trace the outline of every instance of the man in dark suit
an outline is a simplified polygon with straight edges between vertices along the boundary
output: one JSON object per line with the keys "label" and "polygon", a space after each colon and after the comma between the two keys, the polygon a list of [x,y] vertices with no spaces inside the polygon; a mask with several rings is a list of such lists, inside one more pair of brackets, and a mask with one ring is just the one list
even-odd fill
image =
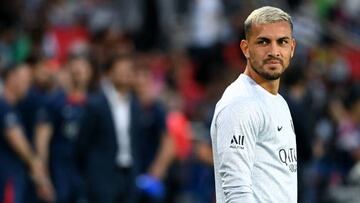
{"label": "man in dark suit", "polygon": [[131,86],[133,78],[133,61],[130,55],[119,55],[112,58],[105,67],[105,73],[100,85],[99,91],[90,97],[85,109],[78,139],[77,147],[79,162],[79,166],[84,176],[88,194],[89,202],[100,203],[131,203],[135,202],[136,193],[135,178],[138,170],[139,154],[140,147],[137,146],[140,128],[138,125],[139,109],[137,100],[131,90]]}

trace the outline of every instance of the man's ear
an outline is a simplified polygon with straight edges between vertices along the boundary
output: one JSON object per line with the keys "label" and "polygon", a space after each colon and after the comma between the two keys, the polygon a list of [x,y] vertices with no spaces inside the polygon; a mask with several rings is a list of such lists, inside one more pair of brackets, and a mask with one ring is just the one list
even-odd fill
{"label": "man's ear", "polygon": [[291,48],[291,58],[293,58],[294,54],[295,51],[296,43],[295,39],[292,39]]}
{"label": "man's ear", "polygon": [[246,40],[241,40],[240,45],[240,47],[245,57],[246,58],[248,59],[250,57],[249,54],[248,41]]}

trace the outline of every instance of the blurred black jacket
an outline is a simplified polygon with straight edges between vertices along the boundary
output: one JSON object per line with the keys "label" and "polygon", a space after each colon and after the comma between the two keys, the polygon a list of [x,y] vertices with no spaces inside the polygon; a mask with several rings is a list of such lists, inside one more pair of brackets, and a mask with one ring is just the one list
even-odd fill
{"label": "blurred black jacket", "polygon": [[[135,193],[135,177],[137,177],[140,160],[140,147],[138,147],[140,131],[139,120],[140,115],[139,110],[139,104],[135,96],[131,94],[130,105],[130,141],[132,153],[132,158],[133,162],[131,167],[125,170],[117,166],[116,159],[118,148],[114,121],[108,99],[102,90],[89,97],[82,120],[77,145],[77,156],[79,169],[85,179],[85,183],[88,193],[89,201],[105,203],[117,202],[125,193],[132,193],[125,196],[133,196]],[[129,201],[119,200],[122,202],[135,202]]]}

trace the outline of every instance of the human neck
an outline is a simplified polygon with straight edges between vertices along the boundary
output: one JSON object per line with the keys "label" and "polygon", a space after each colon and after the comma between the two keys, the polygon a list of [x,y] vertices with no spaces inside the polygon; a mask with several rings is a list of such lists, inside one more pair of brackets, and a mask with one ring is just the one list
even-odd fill
{"label": "human neck", "polygon": [[69,92],[68,90],[69,94],[70,94],[77,97],[84,97],[86,94],[86,89],[82,88],[70,88]]}
{"label": "human neck", "polygon": [[279,90],[280,79],[274,80],[267,80],[262,77],[251,68],[249,64],[247,64],[246,68],[244,72],[244,73],[252,79],[263,88],[270,93],[274,95],[277,95]]}
{"label": "human neck", "polygon": [[128,95],[130,92],[130,88],[128,86],[124,85],[119,85],[121,84],[116,85],[114,81],[113,82],[110,78],[106,78],[103,80],[103,84],[106,86],[110,87],[118,93],[122,95]]}
{"label": "human neck", "polygon": [[122,86],[115,86],[115,90],[121,95],[125,95],[124,96],[129,94],[130,90],[128,87]]}
{"label": "human neck", "polygon": [[10,104],[13,104],[11,105],[15,104],[18,100],[16,96],[11,89],[8,88],[10,87],[4,87],[3,92],[4,97],[6,101]]}
{"label": "human neck", "polygon": [[82,85],[74,83],[73,82],[71,86],[70,84],[69,92],[72,94],[76,94],[80,95],[82,94],[86,94],[87,90],[87,89],[86,85]]}

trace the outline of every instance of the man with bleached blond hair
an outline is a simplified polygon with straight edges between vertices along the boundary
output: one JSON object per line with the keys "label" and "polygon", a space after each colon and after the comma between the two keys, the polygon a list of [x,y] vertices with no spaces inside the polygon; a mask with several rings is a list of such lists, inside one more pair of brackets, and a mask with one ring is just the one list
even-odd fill
{"label": "man with bleached blond hair", "polygon": [[248,16],[244,25],[246,37],[240,44],[241,49],[247,60],[246,69],[225,91],[216,106],[211,128],[211,134],[214,160],[217,203],[297,203],[297,163],[296,140],[291,115],[287,104],[283,97],[278,93],[281,75],[287,69],[294,54],[295,41],[292,36],[293,28],[291,17],[279,8],[267,6],[255,10]]}

